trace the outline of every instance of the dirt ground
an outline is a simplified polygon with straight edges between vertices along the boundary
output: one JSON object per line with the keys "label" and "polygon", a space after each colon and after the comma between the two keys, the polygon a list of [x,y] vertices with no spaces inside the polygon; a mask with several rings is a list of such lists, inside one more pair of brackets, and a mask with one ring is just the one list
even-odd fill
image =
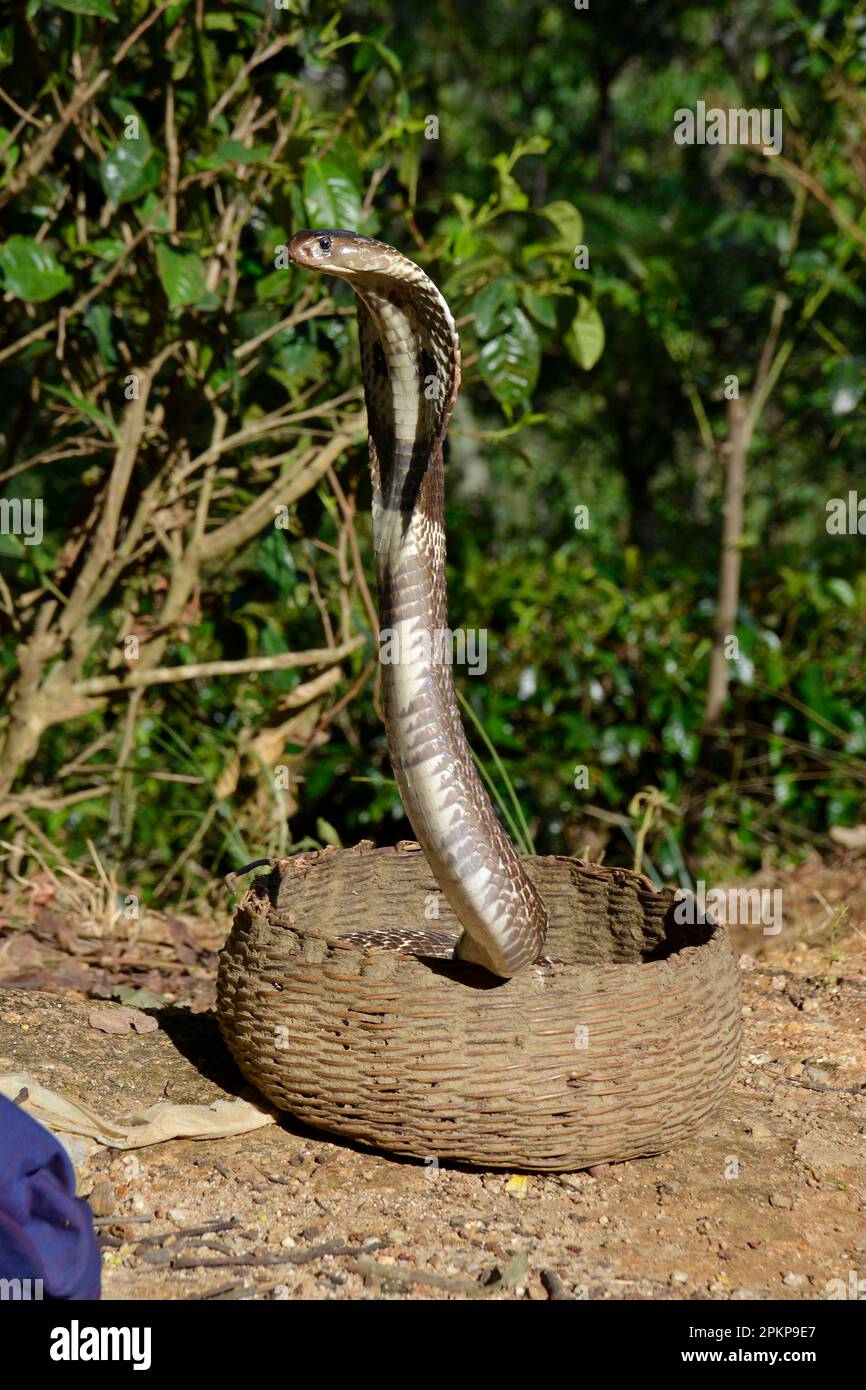
{"label": "dirt ground", "polygon": [[[213,1140],[173,1140],[127,1153],[73,1140],[80,1192],[91,1200],[104,1246],[104,1295],[110,1298],[497,1299],[821,1299],[866,1276],[866,863],[861,853],[807,866],[785,879],[784,930],[774,938],[743,928],[733,934],[743,973],[745,1039],[739,1076],[719,1116],[693,1142],[662,1156],[574,1174],[521,1176],[402,1161],[309,1131],[289,1118],[245,1135]],[[7,901],[0,922],[0,1071],[27,1072],[35,1081],[114,1119],[161,1100],[199,1104],[243,1093],[243,1082],[222,1044],[210,1008],[217,947],[227,924],[161,916],[137,924],[134,941],[120,922],[72,920],[61,892],[31,882],[28,900]],[[139,1007],[160,1023],[153,1032],[111,1035],[90,1024],[95,1003],[102,1008]]]}

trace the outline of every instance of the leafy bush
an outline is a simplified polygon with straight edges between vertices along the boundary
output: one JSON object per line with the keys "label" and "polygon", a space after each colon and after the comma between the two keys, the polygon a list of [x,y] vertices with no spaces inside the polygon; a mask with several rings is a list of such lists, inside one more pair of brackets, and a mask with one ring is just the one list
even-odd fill
{"label": "leafy bush", "polygon": [[[684,811],[696,774],[715,609],[725,466],[731,446],[724,386],[733,373],[754,409],[737,633],[740,644],[710,784],[701,792],[703,854],[745,867],[801,848],[862,815],[865,576],[862,535],[827,532],[826,503],[855,489],[864,440],[863,284],[862,102],[864,5],[808,23],[789,5],[656,3],[591,17],[551,3],[471,7],[348,4],[111,5],[110,0],[33,0],[0,31],[7,127],[0,132],[5,394],[0,595],[11,640],[3,649],[1,801],[10,837],[80,859],[93,849],[160,898],[202,891],[214,875],[242,861],[313,841],[406,836],[377,711],[364,421],[351,293],[287,269],[279,249],[299,226],[347,226],[400,245],[434,275],[462,326],[465,383],[451,431],[448,510],[451,624],[490,631],[486,679],[458,673],[460,687],[497,751],[541,850],[578,852],[599,827],[610,858],[630,861],[628,803],[648,783]],[[672,112],[705,100],[785,111],[786,151],[776,162],[753,149],[676,146]],[[682,874],[681,826],[651,834],[649,852],[663,874]],[[44,506],[41,543],[23,529],[37,499]]]}

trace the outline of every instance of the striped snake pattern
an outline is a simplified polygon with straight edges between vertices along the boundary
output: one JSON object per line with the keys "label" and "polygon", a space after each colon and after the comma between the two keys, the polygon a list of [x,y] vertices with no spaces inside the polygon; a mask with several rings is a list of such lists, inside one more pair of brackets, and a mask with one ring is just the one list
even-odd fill
{"label": "striped snake pattern", "polygon": [[[381,642],[386,634],[397,659],[382,661],[383,704],[390,759],[406,813],[437,882],[464,930],[453,953],[507,979],[540,958],[547,929],[547,911],[499,820],[474,765],[461,722],[449,661],[440,651],[440,635],[448,632],[445,556],[443,444],[460,383],[460,346],[454,322],[445,299],[423,270],[388,244],[343,230],[299,231],[288,244],[289,258],[296,266],[337,276],[349,283],[356,296],[363,381],[367,407],[373,498],[373,530]],[[416,954],[451,955],[451,945],[441,934],[414,934],[407,938]],[[406,944],[398,934],[388,943],[380,933],[369,942],[398,949]],[[365,943],[363,932],[351,938]]]}

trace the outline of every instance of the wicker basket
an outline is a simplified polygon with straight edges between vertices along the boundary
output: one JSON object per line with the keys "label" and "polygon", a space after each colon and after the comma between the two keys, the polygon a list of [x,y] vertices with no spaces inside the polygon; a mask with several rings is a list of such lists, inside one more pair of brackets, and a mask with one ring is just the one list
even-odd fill
{"label": "wicker basket", "polygon": [[239,909],[219,966],[218,1013],[223,1035],[243,1074],[274,1104],[313,1126],[397,1153],[509,1169],[568,1170],[660,1152],[689,1137],[717,1110],[738,1064],[740,1029],[740,975],[722,927],[676,923],[673,890],[656,891],[644,876],[560,857],[526,859],[526,867],[548,904],[551,922],[547,950],[556,963],[536,966],[505,983],[466,963],[402,955],[335,939],[355,931],[460,931],[417,845],[407,842],[394,850],[367,845],[293,857],[254,881]]}

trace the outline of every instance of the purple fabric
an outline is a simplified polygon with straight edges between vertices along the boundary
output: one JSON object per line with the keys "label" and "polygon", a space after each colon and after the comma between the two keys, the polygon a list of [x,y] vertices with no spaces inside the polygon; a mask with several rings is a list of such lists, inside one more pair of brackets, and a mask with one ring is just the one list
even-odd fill
{"label": "purple fabric", "polygon": [[0,1279],[42,1279],[43,1297],[55,1299],[98,1299],[100,1294],[100,1254],[89,1205],[75,1196],[75,1174],[68,1156],[50,1132],[14,1103],[0,1094]]}

